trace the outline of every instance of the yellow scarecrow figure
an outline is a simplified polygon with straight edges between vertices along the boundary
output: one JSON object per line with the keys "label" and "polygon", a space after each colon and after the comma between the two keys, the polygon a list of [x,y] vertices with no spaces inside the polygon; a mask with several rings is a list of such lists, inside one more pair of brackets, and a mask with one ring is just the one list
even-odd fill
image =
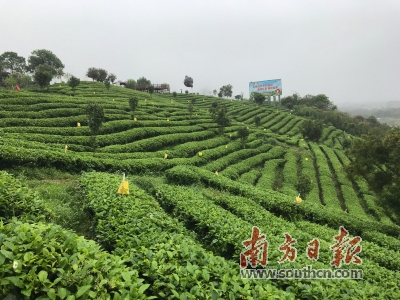
{"label": "yellow scarecrow figure", "polygon": [[227,144],[225,148],[226,148],[227,150],[228,146]]}
{"label": "yellow scarecrow figure", "polygon": [[229,135],[231,139],[232,135],[232,134]]}
{"label": "yellow scarecrow figure", "polygon": [[305,158],[306,161],[308,161],[308,158]]}
{"label": "yellow scarecrow figure", "polygon": [[299,204],[303,201],[300,197],[300,192],[299,194],[296,198],[297,205],[298,204]]}
{"label": "yellow scarecrow figure", "polygon": [[81,126],[80,122],[77,122],[77,127],[81,127]]}
{"label": "yellow scarecrow figure", "polygon": [[94,94],[96,93],[95,91]]}
{"label": "yellow scarecrow figure", "polygon": [[202,156],[202,152],[200,152],[197,154],[201,157]]}
{"label": "yellow scarecrow figure", "polygon": [[137,119],[138,118],[134,117],[134,121],[137,121]]}
{"label": "yellow scarecrow figure", "polygon": [[66,153],[68,148],[67,144],[66,146],[65,144],[64,152]]}
{"label": "yellow scarecrow figure", "polygon": [[114,99],[113,100],[114,102]]}
{"label": "yellow scarecrow figure", "polygon": [[218,171],[215,171],[215,174],[218,175]]}
{"label": "yellow scarecrow figure", "polygon": [[169,122],[169,119],[167,119],[167,122]]}
{"label": "yellow scarecrow figure", "polygon": [[165,152],[164,159],[167,159],[168,155],[168,153],[167,155]]}
{"label": "yellow scarecrow figure", "polygon": [[118,189],[117,193],[120,194],[129,194],[129,185],[128,181],[125,180],[125,173],[123,173],[123,178],[121,183]]}

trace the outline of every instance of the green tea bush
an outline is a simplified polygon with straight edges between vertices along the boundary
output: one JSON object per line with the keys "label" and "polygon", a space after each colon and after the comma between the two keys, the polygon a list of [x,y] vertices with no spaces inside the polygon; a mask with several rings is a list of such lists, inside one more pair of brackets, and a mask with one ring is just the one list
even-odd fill
{"label": "green tea bush", "polygon": [[0,220],[9,220],[14,217],[15,217],[33,220],[50,220],[55,217],[52,211],[48,208],[45,205],[37,193],[33,192],[25,186],[18,180],[4,171],[0,171]]}
{"label": "green tea bush", "polygon": [[19,299],[103,299],[148,299],[143,292],[148,288],[150,284],[142,284],[143,280],[138,278],[138,272],[125,266],[125,261],[120,258],[101,251],[99,246],[94,243],[63,229],[59,225],[41,223],[35,224],[24,223],[14,220],[6,225],[0,222],[0,295],[9,297],[13,296]]}

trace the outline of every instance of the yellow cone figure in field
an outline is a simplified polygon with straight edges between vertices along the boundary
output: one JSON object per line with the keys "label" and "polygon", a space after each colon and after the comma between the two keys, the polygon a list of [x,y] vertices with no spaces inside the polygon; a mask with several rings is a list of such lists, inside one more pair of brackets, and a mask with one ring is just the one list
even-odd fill
{"label": "yellow cone figure in field", "polygon": [[114,102],[114,99],[113,100]]}
{"label": "yellow cone figure in field", "polygon": [[296,201],[298,204],[302,202],[303,201],[300,197],[300,193],[296,198]]}
{"label": "yellow cone figure in field", "polygon": [[167,119],[167,122],[169,122],[169,119]]}
{"label": "yellow cone figure in field", "polygon": [[77,127],[81,127],[81,125],[79,121],[77,124]]}
{"label": "yellow cone figure in field", "polygon": [[137,119],[138,118],[134,117],[134,121],[137,121]]}
{"label": "yellow cone figure in field", "polygon": [[215,174],[218,175],[218,171],[215,171]]}
{"label": "yellow cone figure in field", "polygon": [[225,148],[226,148],[227,150],[228,146],[227,144]]}
{"label": "yellow cone figure in field", "polygon": [[125,173],[123,173],[123,178],[121,183],[118,189],[117,193],[120,194],[129,194],[129,185],[128,181],[125,180]]}
{"label": "yellow cone figure in field", "polygon": [[95,91],[94,94],[96,93]]}
{"label": "yellow cone figure in field", "polygon": [[164,159],[167,159],[168,155],[169,154],[165,154],[164,157]]}
{"label": "yellow cone figure in field", "polygon": [[232,134],[229,135],[231,139],[232,135]]}
{"label": "yellow cone figure in field", "polygon": [[304,159],[307,161],[308,161],[308,158]]}
{"label": "yellow cone figure in field", "polygon": [[66,146],[65,144],[64,152],[66,153],[68,148],[67,144]]}
{"label": "yellow cone figure in field", "polygon": [[200,152],[198,153],[200,157],[202,156],[202,152]]}

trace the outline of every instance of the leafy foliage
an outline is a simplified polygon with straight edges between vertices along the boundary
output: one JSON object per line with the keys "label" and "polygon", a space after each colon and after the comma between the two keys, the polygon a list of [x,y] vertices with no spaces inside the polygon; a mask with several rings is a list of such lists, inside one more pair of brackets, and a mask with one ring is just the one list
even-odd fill
{"label": "leafy foliage", "polygon": [[49,86],[51,81],[53,78],[51,71],[44,70],[44,68],[42,68],[39,66],[36,71],[33,77],[35,81],[40,87],[42,91],[47,87]]}
{"label": "leafy foliage", "polygon": [[230,125],[230,121],[228,116],[227,113],[227,107],[224,105],[219,105],[215,101],[210,109],[211,116],[213,120],[213,121],[217,123],[219,128],[219,133],[222,135],[224,132],[225,127]]}
{"label": "leafy foliage", "polygon": [[2,72],[7,71],[13,75],[13,74],[18,73],[24,73],[26,70],[26,62],[24,57],[18,56],[18,54],[17,53],[8,51],[0,55],[0,64],[2,67],[0,70]]}
{"label": "leafy foliage", "polygon": [[115,74],[114,73],[110,73],[107,78],[110,83],[114,83],[117,78]]}
{"label": "leafy foliage", "polygon": [[[228,98],[228,97],[232,97],[233,92],[232,91],[232,85],[228,84],[229,85],[225,85],[220,88],[220,92],[222,96],[220,97],[224,96]],[[220,95],[219,93],[218,95]]]}
{"label": "leafy foliage", "polygon": [[242,147],[246,146],[245,145],[246,140],[247,140],[250,133],[249,129],[246,127],[241,127],[237,132],[237,136],[239,137],[241,141]]}
{"label": "leafy foliage", "polygon": [[131,88],[131,89],[135,88],[137,84],[135,80],[133,79],[128,79],[126,82],[126,86],[127,88]]}
{"label": "leafy foliage", "polygon": [[151,81],[147,79],[144,77],[140,77],[137,81],[137,85],[142,86],[146,88],[150,85],[151,85]]}
{"label": "leafy foliage", "polygon": [[74,93],[76,88],[80,83],[80,79],[75,77],[76,76],[71,76],[68,81],[68,84],[72,89]]}
{"label": "leafy foliage", "polygon": [[38,66],[45,64],[46,64],[52,67],[52,75],[55,76],[57,75],[57,70],[60,69],[62,70],[65,66],[64,65],[61,61],[52,51],[44,49],[39,49],[41,50],[36,50],[32,51],[31,56],[28,57],[28,69],[31,73],[36,71]]}
{"label": "leafy foliage", "polygon": [[57,225],[40,223],[36,224],[24,223],[14,220],[6,225],[0,224],[0,245],[1,249],[0,260],[0,275],[2,282],[0,289],[0,295],[28,299],[83,299],[89,297],[93,299],[121,299],[125,297],[137,299],[148,299],[143,293],[149,285],[143,283],[143,279],[138,279],[138,272],[126,266],[126,261],[102,251],[98,245],[63,229]]}
{"label": "leafy foliage", "polygon": [[264,102],[266,98],[264,97],[266,96],[260,93],[253,93],[253,98],[256,104],[258,105],[262,105]]}
{"label": "leafy foliage", "polygon": [[352,147],[348,149],[348,153],[353,160],[345,169],[351,178],[360,177],[365,178],[372,190],[379,194],[387,206],[400,208],[398,197],[400,189],[400,128],[394,127],[383,136],[366,135],[361,139],[357,139],[353,141]]}
{"label": "leafy foliage", "polygon": [[98,74],[97,81],[99,82],[103,82],[107,79],[108,73],[106,70],[100,68],[99,70],[98,68]]}
{"label": "leafy foliage", "polygon": [[106,86],[107,91],[109,91],[111,84],[109,80],[107,78],[104,82],[105,88]]}
{"label": "leafy foliage", "polygon": [[18,180],[4,171],[0,171],[0,220],[4,221],[8,221],[15,217],[20,219],[40,221],[49,221],[55,218],[54,213],[48,208],[44,204],[39,197],[38,194],[31,191]]}
{"label": "leafy foliage", "polygon": [[97,68],[91,67],[93,68],[89,68],[86,74],[87,77],[92,78],[93,82],[94,80],[98,81],[99,76],[99,72]]}
{"label": "leafy foliage", "polygon": [[322,122],[318,121],[310,120],[306,120],[302,122],[301,129],[300,128],[302,136],[312,141],[318,141],[321,137],[323,129],[323,125]]}

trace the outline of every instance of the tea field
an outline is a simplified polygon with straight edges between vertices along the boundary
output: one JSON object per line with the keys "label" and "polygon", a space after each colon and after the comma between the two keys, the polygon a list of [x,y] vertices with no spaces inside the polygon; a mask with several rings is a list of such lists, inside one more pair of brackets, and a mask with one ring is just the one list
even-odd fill
{"label": "tea field", "polygon": [[[48,92],[0,90],[0,246],[0,294],[6,299],[333,299],[400,299],[400,219],[380,207],[364,180],[349,181],[342,167],[350,162],[342,146],[345,140],[356,138],[332,126],[326,126],[318,143],[307,141],[299,131],[304,119],[279,106],[264,104],[259,107],[248,101],[240,101],[197,95],[150,94],[113,86],[108,92],[102,83],[82,82],[73,95],[67,84],[53,84]],[[241,242],[250,239],[253,226],[257,226],[268,242],[268,269],[300,269],[311,265],[313,269],[336,269],[329,264],[334,259],[332,247],[342,225],[352,237],[361,236],[360,264],[342,264],[341,269],[362,269],[363,280],[331,279],[318,280],[302,279],[241,279],[240,254],[246,249]],[[75,198],[79,200],[70,211],[84,212],[85,216],[81,224],[91,223],[87,231],[72,230],[59,207],[69,200],[46,199],[17,173],[21,170],[49,170],[76,176]],[[97,137],[97,150],[93,152],[85,108],[92,101],[104,108],[105,120]],[[208,111],[214,101],[226,106],[231,121],[222,135]],[[296,240],[297,259],[278,263],[285,251],[278,249],[285,241],[285,232]],[[311,191],[297,204],[297,178],[304,174],[311,178]],[[316,238],[320,241],[319,259],[311,260],[306,256],[309,243]],[[126,172],[130,195],[118,195],[117,191],[122,179],[122,172]],[[129,97],[137,97],[140,104],[132,117],[129,106]],[[243,126],[251,132],[243,145],[237,133]],[[57,175],[41,182],[44,189],[58,180]],[[254,116],[261,116],[260,126],[255,125]],[[188,110],[193,102],[193,112]]]}

